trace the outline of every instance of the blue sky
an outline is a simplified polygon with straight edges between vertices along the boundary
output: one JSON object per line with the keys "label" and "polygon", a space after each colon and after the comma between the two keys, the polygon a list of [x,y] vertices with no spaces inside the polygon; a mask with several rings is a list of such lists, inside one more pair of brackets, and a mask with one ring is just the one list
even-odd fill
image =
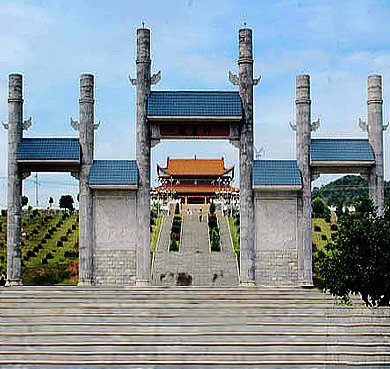
{"label": "blue sky", "polygon": [[[70,126],[70,116],[78,120],[79,75],[87,71],[95,75],[95,120],[102,123],[95,136],[95,159],[135,159],[135,88],[128,83],[128,75],[135,75],[136,30],[143,20],[151,30],[152,72],[162,70],[162,79],[154,90],[236,90],[228,81],[228,70],[237,73],[237,35],[244,22],[253,29],[255,77],[263,76],[254,93],[255,147],[265,149],[264,159],[295,159],[295,135],[287,124],[295,120],[295,75],[303,73],[311,74],[312,119],[321,118],[322,125],[312,137],[366,137],[357,124],[359,116],[365,120],[367,112],[366,104],[367,76],[373,73],[383,74],[384,123],[388,122],[390,83],[390,4],[386,1],[249,1],[197,0],[145,1],[77,1],[73,0],[9,1],[1,0],[0,5],[0,22],[2,29],[0,36],[0,120],[7,121],[7,96],[8,74],[15,72],[24,74],[24,116],[33,118],[33,125],[24,137],[60,136],[65,137],[78,137]],[[238,151],[225,141],[164,141],[152,150],[152,185],[156,185],[156,164],[165,165],[167,157],[226,158],[226,166],[237,163]],[[40,178],[39,205],[48,205],[48,196],[54,196],[56,204],[61,194],[78,194],[78,182],[67,174],[41,174]],[[6,206],[7,134],[2,128],[0,135],[0,206]],[[36,200],[33,176],[24,181],[24,192],[34,206]],[[385,133],[385,179],[390,177],[389,133]],[[325,176],[318,183],[331,179]]]}

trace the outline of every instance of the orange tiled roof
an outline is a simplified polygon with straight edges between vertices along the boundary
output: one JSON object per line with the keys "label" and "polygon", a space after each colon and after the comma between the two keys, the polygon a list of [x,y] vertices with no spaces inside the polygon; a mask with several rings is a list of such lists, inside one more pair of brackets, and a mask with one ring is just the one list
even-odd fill
{"label": "orange tiled roof", "polygon": [[204,176],[220,176],[225,174],[233,170],[234,166],[227,168],[224,167],[224,158],[218,159],[171,159],[168,157],[167,161],[167,165],[165,168],[158,166],[158,171],[161,171],[165,174],[171,176],[178,176],[176,175],[185,176],[201,175]]}

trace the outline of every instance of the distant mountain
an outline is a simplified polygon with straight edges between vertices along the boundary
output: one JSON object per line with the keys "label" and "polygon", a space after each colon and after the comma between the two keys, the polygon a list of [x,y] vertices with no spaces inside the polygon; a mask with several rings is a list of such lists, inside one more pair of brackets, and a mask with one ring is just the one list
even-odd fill
{"label": "distant mountain", "polygon": [[[312,192],[312,199],[319,197],[323,199],[329,206],[339,204],[341,200],[345,205],[351,205],[355,196],[361,195],[368,196],[369,193],[368,182],[360,176],[347,175],[325,185],[319,188],[315,187]],[[390,181],[385,181],[385,200],[390,201]]]}

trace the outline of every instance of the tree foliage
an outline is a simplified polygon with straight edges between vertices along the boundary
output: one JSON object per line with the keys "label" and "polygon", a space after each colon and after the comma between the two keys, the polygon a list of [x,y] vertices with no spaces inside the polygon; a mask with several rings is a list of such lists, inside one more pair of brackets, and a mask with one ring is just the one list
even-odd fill
{"label": "tree foliage", "polygon": [[68,209],[71,213],[74,209],[73,204],[74,202],[73,197],[70,195],[64,195],[60,197],[59,203],[59,207],[63,209]]}
{"label": "tree foliage", "polygon": [[22,207],[23,207],[27,205],[29,201],[29,198],[26,196],[22,196],[22,203],[21,201]]}
{"label": "tree foliage", "polygon": [[313,218],[317,218],[330,219],[331,215],[330,209],[329,208],[321,198],[315,198],[312,202],[311,206],[312,208],[312,216]]}
{"label": "tree foliage", "polygon": [[176,203],[175,208],[175,214],[180,214],[180,208],[179,203]]}
{"label": "tree foliage", "polygon": [[389,306],[390,300],[390,207],[385,207],[384,217],[378,215],[371,199],[363,196],[359,196],[354,199],[355,214],[339,209],[339,230],[335,232],[332,240],[326,247],[326,251],[319,251],[317,258],[320,276],[324,279],[324,288],[334,295],[346,298],[350,293],[361,294],[363,301],[369,306]]}

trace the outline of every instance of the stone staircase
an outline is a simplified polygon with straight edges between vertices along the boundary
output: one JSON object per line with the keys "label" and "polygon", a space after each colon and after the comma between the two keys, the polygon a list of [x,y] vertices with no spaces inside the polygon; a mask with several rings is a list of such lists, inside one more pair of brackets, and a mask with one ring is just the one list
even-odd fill
{"label": "stone staircase", "polygon": [[318,291],[296,288],[224,287],[14,287],[0,288],[0,368],[57,368],[160,368],[273,368],[343,368],[348,367],[373,368],[390,368],[390,309],[363,309],[358,302],[354,308],[336,306],[332,297]]}
{"label": "stone staircase", "polygon": [[200,223],[198,213],[199,209],[199,205],[188,205],[182,210],[183,218],[183,222],[180,248],[179,252],[168,252],[169,237],[172,220],[172,215],[164,217],[159,243],[156,251],[152,268],[151,279],[153,285],[168,286],[173,286],[177,284],[179,273],[185,273],[191,275],[192,279],[191,285],[196,286],[234,286],[239,284],[239,280],[235,254],[231,242],[227,220],[222,214],[218,214],[221,236],[221,252],[211,252],[208,239],[208,229],[206,215],[208,211],[203,211],[203,219]]}

